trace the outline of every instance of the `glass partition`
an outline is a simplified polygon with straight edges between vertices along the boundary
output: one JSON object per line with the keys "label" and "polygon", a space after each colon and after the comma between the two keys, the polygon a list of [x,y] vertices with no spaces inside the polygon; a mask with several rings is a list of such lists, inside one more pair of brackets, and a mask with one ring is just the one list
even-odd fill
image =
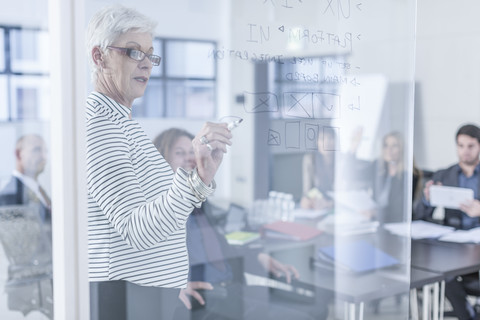
{"label": "glass partition", "polygon": [[[186,40],[179,43],[166,41],[161,48],[162,66],[152,74],[183,78],[164,83],[153,78],[143,98],[137,100],[132,114],[150,139],[157,142],[162,132],[175,126],[196,135],[206,119],[213,122],[243,120],[232,132],[233,139],[216,178],[217,192],[189,216],[184,228],[189,258],[188,289],[165,289],[138,284],[152,275],[143,269],[149,262],[137,267],[144,272],[126,280],[112,273],[110,281],[95,281],[96,263],[93,252],[105,254],[96,241],[103,231],[93,224],[90,228],[91,319],[139,319],[156,313],[166,319],[175,315],[182,319],[199,319],[204,316],[239,319],[405,319],[409,318],[410,276],[410,240],[408,232],[411,219],[413,98],[416,0],[390,0],[365,3],[339,0],[328,1],[274,0],[213,1],[196,4],[190,1],[173,2],[122,2],[158,21],[157,36]],[[180,140],[172,138],[169,150],[162,149],[162,142],[155,145],[175,171],[180,166],[169,153]],[[87,21],[100,7],[98,1],[87,1]],[[178,148],[178,156],[187,157],[191,149]],[[188,43],[189,39],[200,39],[194,46]],[[392,226],[404,232],[392,234]],[[151,273],[161,270],[152,264]],[[193,52],[195,59],[184,59]],[[165,260],[177,258],[174,253]]]}
{"label": "glass partition", "polygon": [[[248,207],[249,230],[263,234],[262,251],[284,263],[294,265],[300,276],[291,289],[307,302],[308,291],[313,294],[316,307],[328,310],[330,318],[378,317],[384,319],[406,319],[409,315],[410,267],[410,242],[408,237],[400,237],[387,231],[392,224],[400,224],[407,234],[411,215],[412,139],[414,61],[415,1],[385,1],[366,4],[347,1],[252,1],[232,3],[232,38],[229,49],[239,53],[219,61],[219,67],[229,63],[236,81],[232,81],[232,92],[242,101],[231,108],[235,114],[245,119],[245,127],[234,134],[240,140],[247,130],[251,133],[248,141],[239,143],[253,153],[251,171],[245,171],[241,163],[244,159],[234,144],[232,151],[241,160],[234,163],[232,198]],[[250,181],[253,194],[239,193],[243,187],[239,181]],[[283,283],[285,279],[265,271],[263,277]],[[271,289],[266,291],[272,302],[279,289]]]}
{"label": "glass partition", "polygon": [[205,58],[214,48],[214,43],[207,43],[188,41],[190,42],[172,40],[167,42],[165,55],[169,57],[169,61],[166,72],[167,72],[168,76],[174,77],[191,78],[214,78],[215,74],[214,61],[210,59],[210,63],[206,63]]}
{"label": "glass partition", "polygon": [[210,119],[214,117],[216,113],[215,95],[216,71],[216,65],[214,60],[205,61],[205,57],[214,51],[215,45],[214,41],[203,41],[188,39],[172,39],[156,37],[153,42],[154,51],[163,56],[161,65],[152,70],[149,87],[142,98],[136,100],[133,115],[140,118],[181,118]]}
{"label": "glass partition", "polygon": [[53,278],[52,257],[50,151],[50,111],[51,107],[49,65],[49,33],[46,29],[48,1],[24,1],[21,11],[14,3],[3,8],[0,20],[0,126],[2,156],[0,170],[0,319],[25,319],[40,320],[53,319]]}

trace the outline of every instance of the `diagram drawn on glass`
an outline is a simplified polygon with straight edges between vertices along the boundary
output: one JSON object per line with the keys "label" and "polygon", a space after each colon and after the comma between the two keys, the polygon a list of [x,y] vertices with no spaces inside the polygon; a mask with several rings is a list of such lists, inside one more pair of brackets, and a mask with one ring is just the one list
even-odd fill
{"label": "diagram drawn on glass", "polygon": [[340,128],[338,127],[330,127],[324,126],[323,129],[323,147],[325,151],[335,151],[340,150]]}
{"label": "diagram drawn on glass", "polygon": [[317,150],[318,141],[319,125],[317,124],[310,124],[306,123],[305,126],[305,148],[308,150]]}
{"label": "diagram drawn on glass", "polygon": [[280,146],[281,144],[281,137],[279,132],[271,129],[269,129],[268,134],[267,144],[273,146]]}
{"label": "diagram drawn on glass", "polygon": [[285,122],[285,147],[288,149],[300,149],[300,121],[289,121]]}
{"label": "diagram drawn on glass", "polygon": [[284,116],[309,119],[333,119],[340,118],[340,111],[341,107],[340,96],[335,94],[316,92],[287,92],[283,94]]}
{"label": "diagram drawn on glass", "polygon": [[314,117],[318,119],[336,119],[340,118],[341,102],[340,96],[335,94],[325,93],[313,93],[313,97]]}
{"label": "diagram drawn on glass", "polygon": [[279,109],[277,96],[273,93],[267,92],[260,93],[256,93],[244,92],[244,108],[245,112],[250,113],[276,112],[278,112]]}
{"label": "diagram drawn on glass", "polygon": [[[340,127],[322,126],[318,124],[310,123],[304,123],[304,145],[301,144],[301,121],[287,121],[285,124],[285,133],[284,138],[285,144],[285,148],[290,149],[298,149],[305,148],[305,150],[317,150],[321,148],[325,151],[336,151],[340,150]],[[281,133],[273,129],[269,129],[268,132],[267,144],[270,146],[282,146],[282,138]]]}

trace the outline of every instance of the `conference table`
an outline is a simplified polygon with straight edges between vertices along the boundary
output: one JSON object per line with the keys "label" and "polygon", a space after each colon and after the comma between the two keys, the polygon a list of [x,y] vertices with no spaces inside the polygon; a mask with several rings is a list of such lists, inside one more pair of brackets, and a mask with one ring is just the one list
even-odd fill
{"label": "conference table", "polygon": [[440,273],[445,277],[453,277],[459,275],[471,273],[480,270],[480,245],[471,243],[458,243],[446,242],[435,240],[413,240],[411,248],[411,265],[417,268]]}
{"label": "conference table", "polygon": [[[434,305],[433,312],[435,320],[438,314],[440,319],[443,319],[444,285],[446,279],[451,279],[457,276],[480,271],[480,245],[471,243],[458,243],[446,242],[430,239],[413,240],[411,247],[411,262],[412,268],[440,274],[443,278],[440,282],[441,287],[439,293],[434,295]],[[439,305],[438,309],[434,306]]]}
{"label": "conference table", "polygon": [[[330,268],[316,265],[314,257],[316,257],[319,248],[341,242],[340,238],[327,234],[323,234],[317,238],[306,241],[284,241],[268,239],[263,239],[263,249],[276,259],[294,265],[299,272],[301,281],[332,292],[334,299],[345,302],[344,319],[363,319],[365,303],[408,293],[410,289],[409,265],[400,263],[394,267],[366,272],[360,274],[337,268]],[[370,241],[376,244],[376,237],[391,237],[391,235],[382,232],[378,234],[359,235],[352,237],[348,237],[347,241]],[[405,246],[409,241],[396,237],[395,245]],[[409,248],[405,248],[400,252],[394,252],[401,261],[401,255]],[[396,248],[389,248],[392,253]],[[390,243],[384,240],[384,244]]]}
{"label": "conference table", "polygon": [[422,301],[423,319],[443,319],[444,291],[445,279],[464,274],[480,271],[480,245],[465,243],[452,243],[435,240],[411,240],[407,238],[392,234],[380,228],[374,233],[349,237],[349,241],[367,240],[376,245],[386,252],[399,258],[402,262],[408,254],[411,260],[393,267],[385,268],[362,274],[348,273],[338,269],[330,270],[312,265],[312,259],[316,254],[319,247],[334,244],[336,238],[331,235],[322,235],[309,241],[297,242],[264,240],[263,245],[265,250],[278,260],[292,262],[300,273],[302,281],[332,291],[336,298],[346,303],[344,319],[363,319],[364,308],[366,303],[410,292],[411,319],[418,319],[417,290],[423,290]]}
{"label": "conference table", "polygon": [[431,315],[434,320],[436,320],[443,317],[444,289],[444,277],[442,274],[426,270],[421,269],[411,266],[410,275],[410,302],[411,320],[419,320],[419,315],[417,299],[417,290],[422,288],[422,306],[423,304],[422,319],[429,319]]}

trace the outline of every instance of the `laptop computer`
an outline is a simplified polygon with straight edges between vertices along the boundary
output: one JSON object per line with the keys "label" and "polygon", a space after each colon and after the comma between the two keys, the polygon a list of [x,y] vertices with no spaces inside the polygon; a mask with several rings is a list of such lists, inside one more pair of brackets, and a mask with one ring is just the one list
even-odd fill
{"label": "laptop computer", "polygon": [[246,211],[243,207],[233,203],[231,203],[229,208],[227,212],[226,219],[224,227],[224,232],[227,233],[243,230],[247,228],[247,222]]}

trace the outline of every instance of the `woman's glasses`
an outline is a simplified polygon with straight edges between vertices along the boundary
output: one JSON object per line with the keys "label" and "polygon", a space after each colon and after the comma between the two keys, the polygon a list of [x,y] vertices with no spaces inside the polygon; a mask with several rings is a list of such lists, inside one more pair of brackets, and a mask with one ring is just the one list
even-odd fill
{"label": "woman's glasses", "polygon": [[121,52],[125,55],[134,60],[139,62],[144,60],[146,56],[150,60],[152,64],[152,65],[157,66],[159,65],[161,61],[161,57],[156,55],[151,54],[149,55],[144,52],[140,50],[129,48],[117,47],[113,46],[109,46],[106,48],[113,49],[114,49]]}

